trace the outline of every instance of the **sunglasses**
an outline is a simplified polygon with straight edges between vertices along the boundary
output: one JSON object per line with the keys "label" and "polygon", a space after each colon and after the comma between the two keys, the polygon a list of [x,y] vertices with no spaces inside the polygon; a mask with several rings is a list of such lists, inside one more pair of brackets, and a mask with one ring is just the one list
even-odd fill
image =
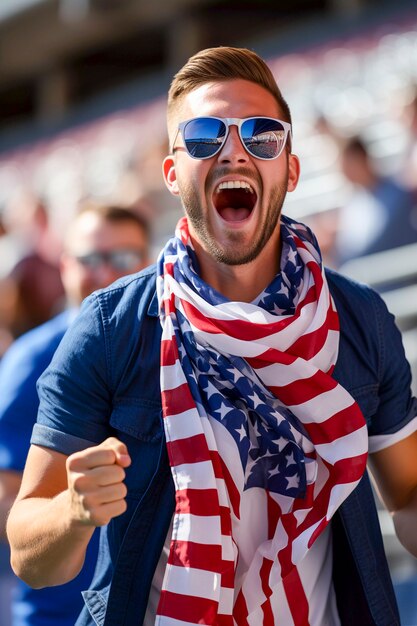
{"label": "sunglasses", "polygon": [[229,133],[229,129],[232,124],[237,126],[240,139],[247,152],[256,159],[269,160],[278,158],[285,146],[289,136],[291,141],[291,125],[287,122],[267,117],[233,118],[197,117],[179,124],[173,145],[174,145],[180,131],[187,152],[193,159],[209,159],[216,155],[223,148]]}
{"label": "sunglasses", "polygon": [[143,261],[144,255],[140,251],[125,249],[121,250],[116,250],[105,252],[93,252],[83,255],[77,256],[76,258],[78,262],[88,269],[95,270],[105,264],[110,266],[114,271],[126,272],[133,270]]}

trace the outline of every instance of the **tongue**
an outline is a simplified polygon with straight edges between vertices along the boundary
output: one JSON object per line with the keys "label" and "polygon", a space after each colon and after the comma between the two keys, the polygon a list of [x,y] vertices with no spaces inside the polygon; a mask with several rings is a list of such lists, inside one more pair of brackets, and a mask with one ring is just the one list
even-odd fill
{"label": "tongue", "polygon": [[250,210],[244,207],[240,208],[225,207],[219,211],[221,216],[225,221],[234,222],[242,221],[248,218],[250,214]]}

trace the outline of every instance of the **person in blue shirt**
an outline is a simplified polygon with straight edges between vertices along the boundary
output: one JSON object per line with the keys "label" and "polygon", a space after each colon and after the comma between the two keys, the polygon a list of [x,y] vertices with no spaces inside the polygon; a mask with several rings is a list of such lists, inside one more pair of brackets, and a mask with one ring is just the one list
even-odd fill
{"label": "person in blue shirt", "polygon": [[[61,263],[61,275],[66,291],[68,306],[64,311],[49,321],[23,335],[15,341],[6,353],[0,365],[0,485],[1,534],[4,540],[6,515],[18,491],[39,403],[36,387],[36,381],[49,364],[56,349],[70,324],[75,317],[82,300],[93,291],[104,287],[127,273],[137,271],[148,263],[149,234],[147,224],[137,212],[118,206],[86,204],[74,218],[65,239]],[[98,539],[97,532],[89,547],[83,569],[74,580],[62,586],[40,590],[33,590],[20,580],[17,584],[12,603],[12,626],[46,626],[50,625],[73,626],[82,606],[81,591],[89,587],[97,557]]]}
{"label": "person in blue shirt", "polygon": [[416,524],[417,456],[417,403],[410,390],[410,370],[393,317],[376,292],[323,267],[317,242],[310,229],[282,214],[286,193],[296,189],[300,171],[299,160],[293,152],[290,111],[267,64],[251,50],[219,46],[196,53],[174,77],[168,96],[168,129],[171,151],[162,164],[168,191],[181,199],[185,214],[155,265],[89,296],[39,382],[40,406],[19,494],[11,510],[7,527],[14,571],[30,585],[40,587],[67,582],[78,573],[95,528],[101,527],[100,558],[76,626],[174,626],[189,624],[302,626],[400,624],[366,463],[369,457],[376,482],[403,544],[417,556]]}
{"label": "person in blue shirt", "polygon": [[341,153],[341,170],[346,179],[352,186],[352,194],[346,204],[339,209],[338,227],[335,239],[335,254],[339,268],[352,259],[378,253],[417,242],[417,199],[414,193],[394,177],[383,175],[379,172],[366,143],[360,136],[354,136],[349,139],[343,147]]}

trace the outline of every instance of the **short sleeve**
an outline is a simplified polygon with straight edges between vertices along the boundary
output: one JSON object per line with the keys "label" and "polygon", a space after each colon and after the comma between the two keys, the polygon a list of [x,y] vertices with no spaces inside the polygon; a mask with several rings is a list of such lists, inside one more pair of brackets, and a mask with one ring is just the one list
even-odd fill
{"label": "short sleeve", "polygon": [[379,403],[377,413],[372,420],[369,428],[370,442],[370,452],[386,447],[417,430],[417,400],[411,394],[411,370],[405,355],[401,334],[395,323],[394,316],[390,313],[381,297],[375,294],[376,320],[380,348],[378,365],[379,369]]}
{"label": "short sleeve", "polygon": [[39,407],[37,422],[33,430],[31,443],[51,448],[68,455],[83,448],[99,443],[108,437],[108,421],[111,410],[111,404],[108,374],[108,363],[111,357],[105,335],[101,310],[95,293],[83,303],[81,311],[68,330],[54,355],[50,365],[38,381]]}

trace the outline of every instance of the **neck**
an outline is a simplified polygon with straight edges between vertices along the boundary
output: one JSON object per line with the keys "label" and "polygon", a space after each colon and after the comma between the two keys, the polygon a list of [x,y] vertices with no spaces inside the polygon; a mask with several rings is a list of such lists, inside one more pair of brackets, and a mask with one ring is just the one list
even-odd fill
{"label": "neck", "polygon": [[268,286],[279,271],[280,265],[281,248],[280,243],[270,240],[258,257],[249,263],[242,265],[226,265],[217,261],[198,244],[194,242],[195,251],[199,262],[201,278],[230,301],[251,302]]}

